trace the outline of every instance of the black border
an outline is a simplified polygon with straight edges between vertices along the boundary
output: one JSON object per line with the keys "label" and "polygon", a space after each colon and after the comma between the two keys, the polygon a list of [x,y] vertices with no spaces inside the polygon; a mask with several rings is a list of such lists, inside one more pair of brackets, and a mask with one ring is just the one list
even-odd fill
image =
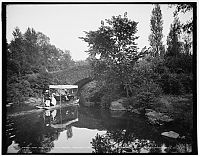
{"label": "black border", "polygon": [[[2,18],[2,143],[1,141],[2,147],[2,155],[12,155],[6,153],[7,149],[4,143],[6,140],[5,132],[6,114],[6,90],[7,92],[6,83],[6,74],[7,68],[6,63],[7,65],[6,58],[7,60],[6,51],[6,6],[9,5],[58,5],[62,4],[64,5],[68,5],[72,4],[75,5],[82,4],[80,5],[97,4],[95,5],[102,4],[119,4],[117,5],[124,4],[184,4],[191,4],[193,7],[193,136],[192,153],[187,154],[190,155],[197,155],[198,153],[197,138],[197,2],[2,2],[2,10],[1,14]],[[82,153],[61,153],[59,154],[55,153],[48,154],[49,155],[64,155],[62,154],[71,155],[100,155],[100,154]],[[176,153],[174,154],[170,154],[166,153],[168,154],[158,154],[161,155],[187,155],[185,154]],[[43,154],[37,153],[39,154],[29,154],[32,155],[47,155],[47,154]],[[134,155],[132,154],[123,154],[126,155]],[[144,154],[147,155],[155,155],[153,154]],[[12,154],[13,155],[20,155],[18,154]],[[101,154],[102,155],[109,155],[107,154]],[[136,154],[139,155],[144,155],[142,154]],[[28,155],[26,154],[21,154],[24,155]]]}
{"label": "black border", "polygon": [[4,154],[7,150],[7,149],[4,144],[3,141],[7,142],[5,141],[7,140],[6,137],[6,133],[5,135],[6,129],[6,112],[7,114],[6,105],[6,101],[7,97],[6,93],[7,89],[6,82],[7,84],[6,80],[7,72],[7,66],[6,66],[7,64],[6,59],[7,61],[7,56],[5,52],[6,52],[6,6],[3,2],[2,5],[2,10],[1,14],[2,18],[2,144],[1,142],[2,146],[2,154]]}

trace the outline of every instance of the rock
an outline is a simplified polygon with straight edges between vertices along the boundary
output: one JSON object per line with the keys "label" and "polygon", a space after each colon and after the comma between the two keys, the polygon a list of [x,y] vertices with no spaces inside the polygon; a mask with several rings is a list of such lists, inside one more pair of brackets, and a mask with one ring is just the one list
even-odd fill
{"label": "rock", "polygon": [[159,116],[159,114],[158,113],[154,111],[149,111],[151,112],[148,112],[144,115],[146,115],[148,119],[151,124],[157,124],[158,123],[157,120]]}
{"label": "rock", "polygon": [[148,118],[151,124],[157,124],[162,125],[163,122],[169,122],[173,121],[173,119],[166,115],[162,113],[154,111],[155,110],[146,110],[146,114],[145,114]]}
{"label": "rock", "polygon": [[176,138],[175,139],[179,137],[179,134],[173,131],[168,131],[170,132],[165,132],[161,133],[161,135],[172,138]]}
{"label": "rock", "polygon": [[161,121],[165,122],[169,122],[173,121],[173,119],[166,115],[162,115],[160,118]]}
{"label": "rock", "polygon": [[131,111],[134,113],[138,114],[142,114],[137,110],[139,109],[132,109]]}
{"label": "rock", "polygon": [[42,99],[41,101],[41,98],[37,98],[31,97],[29,98],[25,101],[23,102],[26,104],[34,104],[32,103],[36,104],[41,103]]}
{"label": "rock", "polygon": [[125,111],[126,109],[123,105],[124,100],[126,99],[122,98],[116,101],[111,102],[111,103],[110,109],[112,110]]}

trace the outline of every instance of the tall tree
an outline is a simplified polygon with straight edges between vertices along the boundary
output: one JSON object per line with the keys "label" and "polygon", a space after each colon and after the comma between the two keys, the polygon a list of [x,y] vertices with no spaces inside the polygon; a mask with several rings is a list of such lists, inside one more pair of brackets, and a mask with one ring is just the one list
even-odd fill
{"label": "tall tree", "polygon": [[26,61],[27,65],[26,63],[27,66],[31,73],[32,72],[38,72],[39,68],[38,65],[41,63],[37,62],[40,60],[39,49],[37,42],[37,35],[36,31],[32,28],[33,29],[29,28],[28,28],[26,32],[24,34],[24,45],[26,57]]}
{"label": "tall tree", "polygon": [[181,51],[181,42],[179,41],[180,39],[181,30],[181,26],[180,22],[178,18],[175,18],[172,24],[171,25],[169,34],[167,38],[167,47],[168,45],[166,56],[177,56]]}
{"label": "tall tree", "polygon": [[[133,68],[134,63],[139,59],[141,54],[138,53],[138,49],[135,40],[139,38],[136,35],[138,22],[128,19],[126,12],[123,18],[121,15],[117,16],[114,16],[110,19],[106,19],[105,22],[101,20],[101,27],[97,31],[93,31],[85,32],[87,37],[81,37],[81,39],[89,44],[89,54],[94,57],[90,57],[95,61],[91,63],[94,69],[94,73],[97,78],[106,81],[106,85],[120,85],[124,86],[127,91],[131,83],[130,80],[132,79],[131,72]],[[100,56],[100,59],[95,59],[96,54]]]}
{"label": "tall tree", "polygon": [[156,4],[152,11],[152,15],[150,20],[150,24],[151,34],[149,36],[150,46],[152,47],[153,53],[152,55],[155,57],[161,55],[163,55],[164,51],[164,47],[162,42],[163,34],[162,35],[163,25],[162,15],[161,11],[160,6],[159,4]]}
{"label": "tall tree", "polygon": [[130,20],[126,17],[127,14],[125,13],[124,17],[118,16],[114,16],[110,19],[105,20],[107,24],[108,25],[104,25],[104,21],[101,22],[101,27],[96,31],[84,32],[86,33],[86,37],[81,37],[81,40],[82,39],[89,44],[89,53],[90,55],[94,55],[99,54],[101,59],[103,58],[106,59],[110,59],[114,62],[121,63],[124,59],[128,59],[125,57],[133,57],[137,52],[137,44],[135,43],[135,39],[139,38],[134,34],[137,32],[137,28],[136,28],[138,23],[134,21]]}
{"label": "tall tree", "polygon": [[25,57],[24,40],[23,35],[18,27],[12,32],[14,38],[8,46],[9,50],[8,48],[7,54],[8,53],[7,57],[8,65],[8,70],[15,72],[13,73],[17,72],[19,76],[24,73],[26,68],[25,63],[26,57]]}

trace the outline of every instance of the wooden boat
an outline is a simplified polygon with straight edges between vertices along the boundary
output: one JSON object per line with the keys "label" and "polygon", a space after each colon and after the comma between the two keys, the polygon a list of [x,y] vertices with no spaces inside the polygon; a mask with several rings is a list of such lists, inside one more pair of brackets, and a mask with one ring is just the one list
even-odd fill
{"label": "wooden boat", "polygon": [[[75,106],[79,105],[79,100],[74,94],[72,90],[73,95],[73,97],[71,96],[72,94],[67,93],[65,96],[63,93],[61,95],[61,91],[64,92],[61,90],[64,90],[66,94],[66,90],[73,89],[78,89],[78,86],[76,85],[49,85],[49,92],[51,92],[47,94],[52,95],[51,98],[51,103],[50,102],[47,106],[44,98],[43,99],[43,103],[40,105],[36,106],[36,108],[41,109],[51,110],[56,109],[67,106]],[[67,96],[72,98],[70,99],[68,99],[64,101],[64,102],[63,104],[61,96],[67,97]],[[56,94],[52,92],[54,92],[58,93]],[[58,101],[58,97],[60,97],[60,98]],[[51,104],[53,105],[51,107],[50,103]],[[54,89],[53,90],[53,91],[50,90]],[[58,102],[59,100],[59,104]],[[59,93],[59,96],[58,94]]]}
{"label": "wooden boat", "polygon": [[62,103],[61,101],[61,104],[59,103],[54,106],[50,106],[48,107],[43,104],[41,105],[36,106],[36,108],[41,109],[52,110],[64,107],[71,106],[79,106],[79,99],[73,101]]}

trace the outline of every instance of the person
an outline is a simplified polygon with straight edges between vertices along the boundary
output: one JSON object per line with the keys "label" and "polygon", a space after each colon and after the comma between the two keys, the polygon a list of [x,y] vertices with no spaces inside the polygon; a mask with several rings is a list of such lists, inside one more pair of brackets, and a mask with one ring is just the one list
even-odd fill
{"label": "person", "polygon": [[54,106],[56,105],[56,100],[54,96],[54,93],[52,93],[51,101],[51,105]]}
{"label": "person", "polygon": [[49,94],[49,90],[46,90],[44,94],[44,102],[46,107],[50,107],[50,104],[51,100]]}
{"label": "person", "polygon": [[66,101],[70,100],[68,98],[68,92],[69,92],[66,88],[65,90],[65,101]]}

